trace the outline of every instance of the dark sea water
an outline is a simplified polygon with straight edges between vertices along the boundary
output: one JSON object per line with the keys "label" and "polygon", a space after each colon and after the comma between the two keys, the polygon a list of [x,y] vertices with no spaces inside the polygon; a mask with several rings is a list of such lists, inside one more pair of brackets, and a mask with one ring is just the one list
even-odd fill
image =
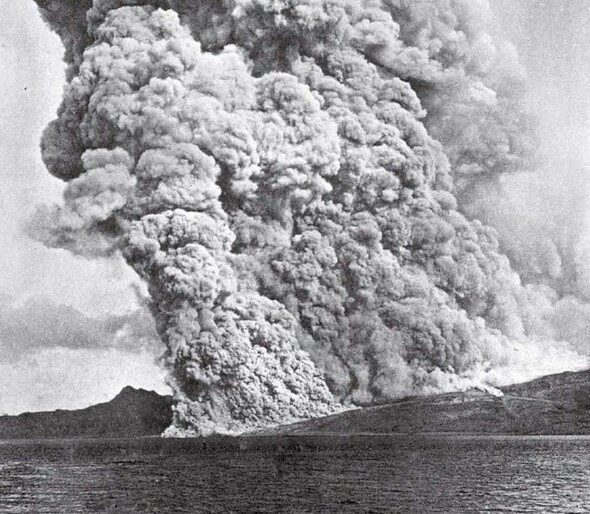
{"label": "dark sea water", "polygon": [[246,512],[275,513],[324,512],[328,513],[371,512],[459,513],[480,512],[590,513],[590,437],[357,436],[353,437],[300,437],[202,441],[150,439],[106,440],[0,441],[0,513],[136,512]]}

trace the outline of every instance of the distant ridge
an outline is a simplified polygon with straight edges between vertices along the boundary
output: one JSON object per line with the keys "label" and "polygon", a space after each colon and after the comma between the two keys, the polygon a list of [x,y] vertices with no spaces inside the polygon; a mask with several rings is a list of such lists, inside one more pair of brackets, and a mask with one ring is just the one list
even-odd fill
{"label": "distant ridge", "polygon": [[[339,414],[259,431],[248,435],[275,436],[327,434],[350,435],[369,433],[376,434],[466,433],[481,434],[590,435],[590,370],[575,373],[569,372],[548,376],[529,382],[502,388],[503,398],[478,390],[403,399],[389,404],[353,410]],[[152,391],[125,387],[113,400],[80,410],[27,413],[16,416],[0,416],[0,439],[89,438],[107,438],[152,436],[159,435],[171,424],[173,399],[169,396],[162,396]]]}
{"label": "distant ridge", "polygon": [[48,412],[25,413],[15,416],[0,416],[0,439],[59,438],[108,438],[159,435],[172,423],[172,397],[162,396],[154,392],[127,386],[111,401],[78,410],[59,410]]}

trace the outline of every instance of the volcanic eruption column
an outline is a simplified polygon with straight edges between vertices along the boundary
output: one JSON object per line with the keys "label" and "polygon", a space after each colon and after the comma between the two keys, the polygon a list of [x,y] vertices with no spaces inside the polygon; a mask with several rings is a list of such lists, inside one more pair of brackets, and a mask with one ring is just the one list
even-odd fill
{"label": "volcanic eruption column", "polygon": [[[535,341],[531,334],[536,303],[545,301],[540,292],[523,286],[499,251],[494,231],[459,214],[446,149],[462,179],[486,173],[477,162],[512,163],[519,162],[506,145],[519,121],[485,82],[486,71],[499,61],[498,51],[476,23],[486,3],[442,1],[430,2],[295,0],[176,1],[94,0],[93,5],[67,0],[37,0],[46,19],[63,36],[69,68],[63,104],[42,138],[43,157],[50,173],[68,182],[63,205],[39,210],[33,231],[45,244],[90,257],[120,253],[148,285],[158,331],[167,348],[166,359],[177,404],[170,434],[232,433],[332,413],[349,403],[369,404],[411,393],[439,391],[482,380],[501,382],[515,370],[522,375],[574,367],[582,361],[564,344]],[[427,114],[414,89],[424,91],[423,102],[434,112],[430,122],[445,148],[429,136],[421,120]],[[444,126],[468,109],[464,132],[454,136]],[[465,150],[484,131],[491,144],[475,153]]]}

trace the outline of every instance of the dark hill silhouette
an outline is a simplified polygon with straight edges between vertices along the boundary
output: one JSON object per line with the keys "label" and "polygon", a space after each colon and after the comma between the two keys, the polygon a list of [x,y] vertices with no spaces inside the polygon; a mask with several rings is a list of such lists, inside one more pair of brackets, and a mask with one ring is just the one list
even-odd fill
{"label": "dark hill silhouette", "polygon": [[[401,433],[439,433],[444,432],[486,434],[590,434],[590,370],[576,373],[565,373],[548,376],[529,382],[501,388],[504,396],[498,397],[481,390],[422,397],[407,398],[385,405],[362,408],[326,417],[260,431],[250,435],[267,435],[271,436],[325,434],[351,435],[366,433],[382,434]],[[53,438],[106,438],[152,436],[159,435],[171,424],[173,398],[150,391],[126,387],[111,401],[79,410],[27,413],[16,416],[0,416],[0,439]]]}
{"label": "dark hill silhouette", "polygon": [[48,412],[25,413],[17,416],[0,416],[0,439],[55,438],[77,438],[81,437],[98,438],[130,437],[139,436],[159,435],[170,425],[172,418],[172,397],[162,396],[154,392],[127,386],[113,400],[78,410],[59,410]]}

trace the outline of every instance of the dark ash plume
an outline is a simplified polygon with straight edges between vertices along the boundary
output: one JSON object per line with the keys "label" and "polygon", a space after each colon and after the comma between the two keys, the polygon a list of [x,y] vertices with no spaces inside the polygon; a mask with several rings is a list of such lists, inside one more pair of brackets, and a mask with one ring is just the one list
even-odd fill
{"label": "dark ash plume", "polygon": [[[477,90],[499,120],[505,107],[483,69],[472,70],[482,36],[475,36],[480,8],[464,2],[269,1],[96,0],[86,14],[87,26],[45,17],[64,34],[72,71],[58,119],[47,128],[43,141],[44,158],[50,172],[68,182],[63,205],[38,214],[36,233],[46,244],[89,256],[120,252],[149,286],[158,331],[167,348],[167,361],[178,404],[171,434],[231,433],[333,412],[343,403],[368,404],[407,394],[455,388],[486,380],[498,384],[552,370],[572,368],[585,362],[566,345],[534,340],[535,306],[545,298],[541,292],[524,287],[499,251],[494,232],[477,221],[469,221],[458,211],[447,151],[455,170],[464,175],[481,157],[466,155],[467,141],[442,126],[439,143],[430,137],[421,119],[436,133],[437,119],[472,108],[469,125],[482,131],[486,127],[473,96]],[[484,150],[497,159],[512,160],[500,143]],[[71,6],[71,2],[39,2],[46,13]],[[500,120],[494,130],[511,138]],[[442,94],[457,83],[457,94]],[[455,13],[458,22],[448,22],[447,13]]]}

